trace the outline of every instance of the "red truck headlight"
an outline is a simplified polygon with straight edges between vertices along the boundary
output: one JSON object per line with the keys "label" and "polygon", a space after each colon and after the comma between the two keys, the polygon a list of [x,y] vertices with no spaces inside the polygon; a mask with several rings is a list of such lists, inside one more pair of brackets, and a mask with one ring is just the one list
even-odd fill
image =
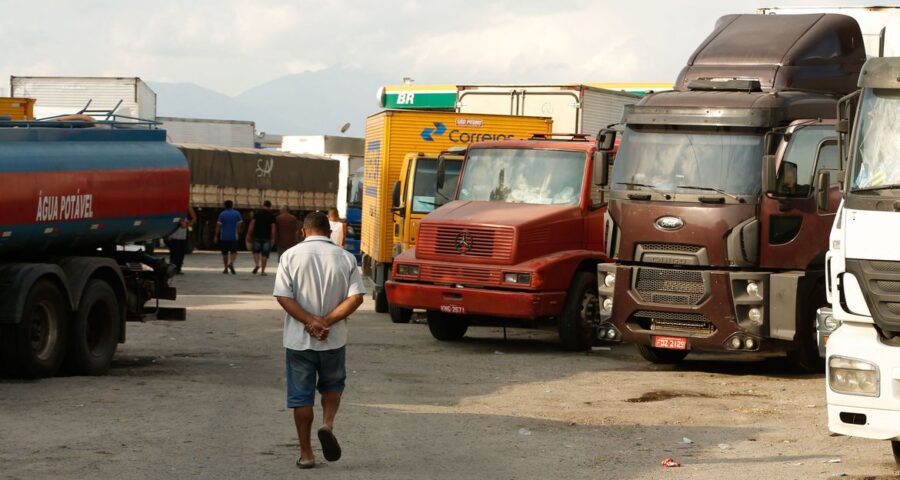
{"label": "red truck headlight", "polygon": [[397,267],[397,276],[419,277],[419,265],[403,264],[399,264]]}
{"label": "red truck headlight", "polygon": [[520,273],[510,272],[508,273],[504,273],[504,283],[510,284],[521,285],[531,285],[532,281],[532,273]]}

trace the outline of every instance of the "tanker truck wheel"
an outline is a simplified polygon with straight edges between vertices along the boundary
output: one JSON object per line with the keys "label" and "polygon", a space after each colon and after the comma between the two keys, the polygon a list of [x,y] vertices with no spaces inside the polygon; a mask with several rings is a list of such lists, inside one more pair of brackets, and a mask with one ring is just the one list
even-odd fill
{"label": "tanker truck wheel", "polygon": [[40,378],[54,376],[59,369],[64,357],[66,348],[66,337],[68,324],[67,313],[62,293],[56,285],[47,280],[41,280],[33,285],[27,296],[19,323],[7,326],[0,336],[3,342],[0,352],[4,358],[4,362],[14,375],[29,378]]}
{"label": "tanker truck wheel", "polygon": [[655,364],[678,364],[686,357],[689,352],[686,350],[673,350],[647,346],[639,343],[638,348],[639,354],[646,360]]}
{"label": "tanker truck wheel", "polygon": [[119,341],[122,325],[122,312],[115,292],[107,282],[95,279],[90,281],[85,288],[79,308],[72,322],[65,370],[77,375],[102,375],[108,371]]}
{"label": "tanker truck wheel", "polygon": [[468,328],[468,319],[463,316],[446,314],[436,311],[427,311],[427,321],[429,329],[433,337],[440,341],[457,341],[463,338]]}
{"label": "tanker truck wheel", "polygon": [[591,347],[593,340],[594,329],[599,311],[599,303],[597,279],[596,273],[582,272],[576,272],[566,297],[566,301],[563,311],[558,320],[559,336],[564,349],[572,351],[584,351]]}
{"label": "tanker truck wheel", "polygon": [[389,305],[389,309],[390,317],[392,322],[401,324],[408,323],[411,321],[413,311],[410,309],[399,307],[393,305]]}

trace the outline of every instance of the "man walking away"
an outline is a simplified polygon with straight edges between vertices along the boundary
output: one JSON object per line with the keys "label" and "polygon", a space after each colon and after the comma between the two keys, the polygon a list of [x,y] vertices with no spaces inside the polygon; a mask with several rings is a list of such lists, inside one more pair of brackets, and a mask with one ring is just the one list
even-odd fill
{"label": "man walking away", "polygon": [[305,218],[303,226],[306,239],[283,254],[280,259],[273,295],[285,312],[283,343],[286,350],[287,407],[292,409],[299,440],[301,453],[296,465],[300,468],[311,468],[315,466],[310,437],[314,415],[313,410],[316,388],[321,396],[324,424],[317,432],[325,459],[330,462],[337,461],[341,456],[341,449],[334,434],[334,421],[345,385],[345,346],[347,339],[347,319],[362,303],[365,290],[353,255],[331,242],[329,222],[324,214],[315,211]]}
{"label": "man walking away", "polygon": [[265,200],[263,204],[264,208],[256,211],[249,225],[248,231],[250,232],[251,242],[251,249],[255,265],[252,274],[259,272],[263,276],[267,275],[266,270],[267,263],[269,258],[276,232],[275,217],[271,211],[271,201]]}
{"label": "man walking away", "polygon": [[338,211],[335,207],[328,210],[328,218],[331,230],[330,238],[334,244],[342,248],[343,248],[346,235],[346,224],[340,220]]}
{"label": "man walking away", "polygon": [[187,248],[187,238],[189,229],[196,221],[196,215],[193,208],[189,207],[185,215],[180,219],[178,229],[169,236],[168,243],[170,254],[170,262],[175,268],[175,274],[183,275],[182,268]]}
{"label": "man walking away", "polygon": [[241,214],[237,211],[233,209],[233,202],[227,199],[224,203],[225,209],[219,215],[214,238],[214,242],[219,243],[222,255],[224,267],[223,274],[231,273],[236,274],[234,267],[234,262],[236,261],[238,249],[238,241],[243,221]]}
{"label": "man walking away", "polygon": [[282,254],[290,248],[298,243],[298,232],[300,225],[297,217],[290,213],[287,205],[281,205],[279,214],[276,218],[276,244],[278,249]]}

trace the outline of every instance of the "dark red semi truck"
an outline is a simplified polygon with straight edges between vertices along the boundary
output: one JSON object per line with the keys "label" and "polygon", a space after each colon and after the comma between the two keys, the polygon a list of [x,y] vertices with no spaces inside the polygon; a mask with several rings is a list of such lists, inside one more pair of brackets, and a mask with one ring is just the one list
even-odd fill
{"label": "dark red semi truck", "polygon": [[815,327],[817,308],[826,305],[823,262],[839,196],[837,185],[842,169],[833,138],[838,98],[852,91],[866,57],[859,25],[847,15],[730,15],[719,19],[712,34],[698,47],[676,81],[676,90],[648,95],[624,114],[625,129],[616,159],[605,230],[608,255],[616,259],[615,264],[597,264],[602,323],[597,336],[636,343],[644,359],[659,363],[675,363],[692,351],[785,352],[803,370],[820,366]]}

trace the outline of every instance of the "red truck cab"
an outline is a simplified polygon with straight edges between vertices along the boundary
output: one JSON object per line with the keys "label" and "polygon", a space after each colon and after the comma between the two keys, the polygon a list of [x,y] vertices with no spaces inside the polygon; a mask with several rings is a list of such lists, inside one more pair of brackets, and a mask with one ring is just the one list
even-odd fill
{"label": "red truck cab", "polygon": [[586,135],[537,135],[528,140],[512,140],[475,143],[468,149],[455,199],[423,218],[416,247],[395,258],[391,280],[385,286],[392,306],[426,310],[430,332],[439,340],[459,340],[471,325],[508,325],[532,327],[557,324],[564,347],[575,350],[589,348],[599,316],[596,276],[597,264],[610,261],[604,252],[603,222],[606,211],[605,189],[609,154],[599,151]]}

